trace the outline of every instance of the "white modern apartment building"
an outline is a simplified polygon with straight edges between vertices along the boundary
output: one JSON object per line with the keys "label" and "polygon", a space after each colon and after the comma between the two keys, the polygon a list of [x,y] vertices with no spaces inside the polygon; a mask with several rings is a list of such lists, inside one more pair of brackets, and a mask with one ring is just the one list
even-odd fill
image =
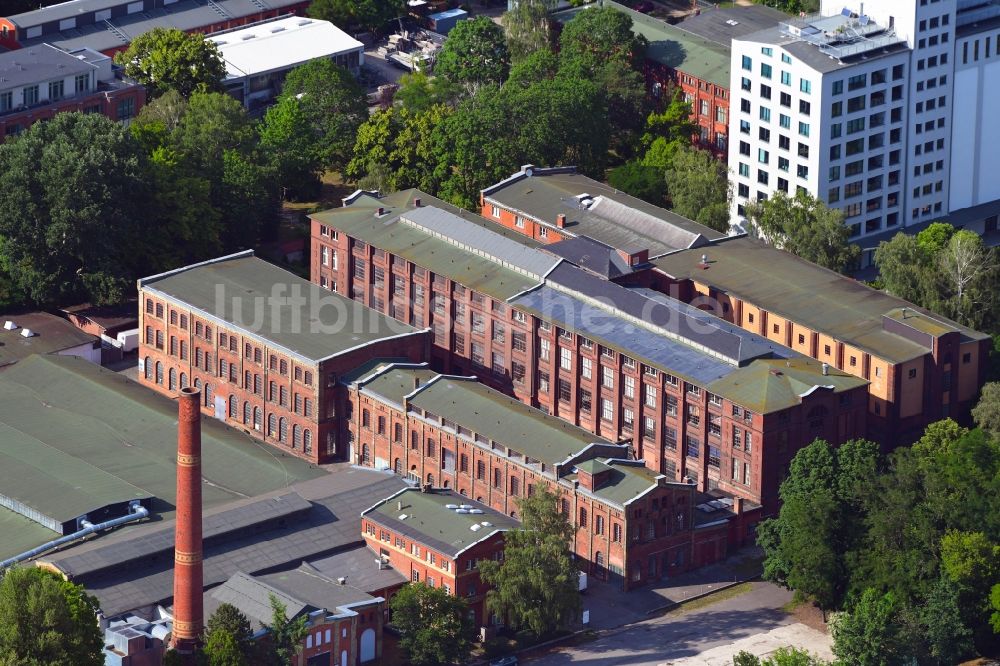
{"label": "white modern apartment building", "polygon": [[971,228],[995,230],[1000,201],[1000,150],[995,150],[1000,133],[1000,0],[823,0],[820,14],[791,19],[733,41],[731,68],[730,168],[734,179],[733,221],[743,225],[745,203],[767,198],[780,189],[791,196],[801,188],[843,211],[853,239],[864,244],[865,238],[955,215]]}

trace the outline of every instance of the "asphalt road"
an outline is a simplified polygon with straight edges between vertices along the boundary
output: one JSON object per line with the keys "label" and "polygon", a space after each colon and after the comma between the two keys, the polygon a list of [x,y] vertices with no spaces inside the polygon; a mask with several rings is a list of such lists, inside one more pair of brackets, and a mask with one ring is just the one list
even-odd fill
{"label": "asphalt road", "polygon": [[538,666],[561,666],[569,664],[587,666],[653,666],[698,655],[714,648],[796,623],[795,618],[780,609],[792,599],[792,593],[769,583],[755,582],[749,592],[695,610],[675,612],[604,633],[596,641],[569,648],[559,648],[538,657],[522,659],[522,663]]}

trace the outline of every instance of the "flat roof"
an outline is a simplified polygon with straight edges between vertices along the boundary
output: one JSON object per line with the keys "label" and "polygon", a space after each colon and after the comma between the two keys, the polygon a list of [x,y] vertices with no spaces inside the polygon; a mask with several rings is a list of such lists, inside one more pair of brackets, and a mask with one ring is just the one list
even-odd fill
{"label": "flat roof", "polygon": [[896,41],[877,48],[872,48],[839,58],[821,51],[819,47],[807,41],[790,35],[777,26],[773,26],[745,35],[733,41],[770,44],[781,48],[815,71],[825,74],[834,72],[851,66],[860,60],[866,62],[907,51],[908,47],[905,41]]}
{"label": "flat roof", "polygon": [[[18,475],[0,475],[0,494],[15,495],[26,505],[43,507],[57,515],[74,517],[94,508],[95,500],[106,503],[129,500],[136,492],[157,498],[152,513],[162,519],[174,515],[177,406],[174,401],[146,389],[122,375],[75,357],[46,355],[31,357],[0,374],[0,456],[2,469],[9,469],[7,461],[17,461]],[[202,434],[204,470],[203,502],[207,508],[324,475],[306,462],[290,456],[277,456],[268,446],[213,419],[202,418]],[[6,537],[0,541],[0,558],[17,554],[10,549]]]}
{"label": "flat roof", "polygon": [[[741,237],[720,241],[694,251],[681,251],[661,257],[654,262],[658,269],[675,278],[688,279],[711,286],[768,311],[891,362],[898,363],[925,355],[930,349],[883,329],[882,316],[898,308],[905,307],[937,321],[971,339],[983,339],[985,335],[917,307],[903,300],[866,286],[862,283],[751,238]],[[702,254],[708,254],[708,268],[701,267]]]}
{"label": "flat roof", "polygon": [[[185,31],[196,31],[227,20],[259,14],[266,9],[280,9],[294,5],[301,0],[267,0],[266,8],[253,0],[215,0],[210,4],[197,0],[181,0],[173,4],[160,6],[148,11],[115,17],[111,22],[113,28],[103,22],[80,25],[74,29],[48,34],[21,42],[25,46],[48,41],[68,50],[81,47],[88,47],[100,51],[123,47],[140,35],[158,27],[179,29]],[[67,2],[8,17],[19,29],[76,17],[89,12],[127,5],[129,0],[71,0]]]}
{"label": "flat roof", "polygon": [[[378,471],[338,466],[330,473],[322,473],[319,478],[295,483],[286,489],[264,493],[257,497],[235,501],[205,512],[204,584],[206,588],[221,584],[238,571],[254,575],[295,568],[304,561],[327,556],[363,544],[358,517],[363,510],[405,486],[401,478]],[[42,559],[61,570],[72,570],[71,579],[82,584],[97,597],[106,617],[156,604],[169,604],[173,593],[173,569],[164,563],[172,561],[174,521],[161,521],[117,531]],[[288,515],[283,521],[275,520],[271,506],[287,500],[300,504],[305,499],[309,508]],[[245,529],[232,529],[233,522],[250,525]],[[262,519],[270,521],[256,530]],[[251,515],[245,521],[243,516],[248,510]]]}
{"label": "flat roof", "polygon": [[828,366],[824,375],[822,362],[813,359],[797,358],[796,359],[755,361],[743,372],[719,380],[708,387],[711,392],[726,395],[739,404],[758,413],[769,413],[789,408],[799,404],[803,398],[818,390],[827,390],[840,393],[868,385],[868,381]]}
{"label": "flat roof", "polygon": [[226,66],[228,79],[236,79],[263,73],[291,68],[314,59],[330,58],[343,53],[364,50],[364,45],[330,22],[301,17],[293,16],[207,37],[217,45]]}
{"label": "flat roof", "polygon": [[[35,354],[49,354],[66,350],[89,343],[98,344],[98,338],[81,330],[63,318],[44,312],[32,312],[32,313],[0,315],[0,367],[8,366]],[[18,327],[10,331],[1,327],[10,321]],[[26,328],[35,335],[26,338],[21,335]]]}
{"label": "flat roof", "polygon": [[[481,384],[475,378],[439,375],[414,391],[408,401],[411,406],[467,428],[473,433],[538,461],[554,465],[579,452],[592,443],[610,443],[608,440]],[[403,368],[397,368],[387,372],[391,376],[409,374]],[[368,385],[362,385],[361,390],[366,391]],[[410,371],[414,377],[417,371]]]}
{"label": "flat roof", "polygon": [[329,290],[324,289],[279,267],[255,257],[249,251],[197,264],[139,280],[140,290],[185,304],[203,315],[308,361],[318,362],[355,348],[390,338],[419,334],[418,330]]}
{"label": "flat roof", "polygon": [[723,8],[712,6],[700,6],[698,12],[689,16],[673,27],[703,38],[730,49],[732,40],[756,31],[775,26],[780,22],[788,20],[789,15],[768,6],[756,4]]}
{"label": "flat roof", "polygon": [[[419,191],[410,189],[390,194],[380,199],[363,194],[348,206],[312,214],[312,218],[373,246],[395,254],[411,262],[493,298],[503,301],[536,285],[539,280],[532,276],[501,264],[456,243],[442,233],[432,234],[426,225],[432,216],[447,217],[435,211],[448,212],[448,229],[457,229],[456,217],[467,225],[468,242],[477,229],[482,232],[475,238],[502,239],[528,250],[539,247],[538,243],[520,234],[491,223],[479,216],[453,206]],[[399,223],[401,219],[416,210],[414,199],[421,199],[421,205],[430,207],[431,213],[416,214],[422,224]],[[384,209],[381,217],[375,216],[378,208]],[[559,260],[552,257],[552,266]]]}
{"label": "flat roof", "polygon": [[525,215],[555,229],[558,214],[566,214],[566,224],[559,232],[577,236],[587,236],[613,248],[629,251],[647,249],[651,257],[684,248],[697,247],[713,239],[724,238],[725,234],[616,190],[612,187],[575,172],[575,167],[541,168],[526,164],[518,173],[482,191],[484,199]]}
{"label": "flat roof", "polygon": [[381,368],[367,377],[358,379],[359,386],[363,386],[364,392],[372,395],[384,401],[401,407],[406,396],[412,393],[440,374],[423,365],[414,365],[413,364],[391,364]]}
{"label": "flat roof", "polygon": [[98,68],[84,59],[70,54],[49,44],[43,43],[0,54],[0,90],[8,90],[60,78],[65,78],[93,71]]}
{"label": "flat roof", "polygon": [[[594,491],[590,491],[581,485],[578,490],[623,508],[634,499],[646,493],[649,489],[658,485],[657,473],[647,468],[640,461],[626,461],[611,459],[592,459],[576,465],[576,469],[582,469],[592,474],[608,471]],[[578,479],[576,472],[561,477],[571,482]]]}
{"label": "flat roof", "polygon": [[376,594],[388,588],[392,588],[409,582],[409,574],[398,571],[390,567],[378,567],[379,556],[364,544],[354,548],[325,557],[310,561],[309,565],[327,577],[333,579],[347,577],[347,583],[370,594]]}
{"label": "flat roof", "polygon": [[138,302],[133,299],[121,305],[95,306],[88,303],[62,308],[62,312],[68,315],[87,320],[104,329],[112,332],[126,328],[135,328],[138,324]]}
{"label": "flat roof", "polygon": [[[467,548],[500,532],[520,528],[520,522],[485,505],[471,500],[450,490],[436,489],[426,492],[413,488],[407,488],[385,499],[364,512],[362,516],[373,520],[398,533],[409,537],[443,554],[454,557]],[[469,507],[460,514],[459,507]],[[398,509],[398,503],[402,503],[402,509]]]}
{"label": "flat roof", "polygon": [[632,33],[645,37],[648,42],[645,58],[728,89],[730,69],[730,54],[728,48],[698,35],[687,32],[678,26],[642,13],[610,0],[555,12],[552,16],[556,21],[565,24],[581,12],[596,6],[611,7],[632,18]]}

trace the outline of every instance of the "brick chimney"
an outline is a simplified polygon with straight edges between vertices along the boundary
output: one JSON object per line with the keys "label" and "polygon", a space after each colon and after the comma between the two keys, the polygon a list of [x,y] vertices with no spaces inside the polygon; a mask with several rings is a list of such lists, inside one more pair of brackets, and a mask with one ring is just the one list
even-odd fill
{"label": "brick chimney", "polygon": [[567,219],[565,213],[558,213],[556,220],[556,226],[561,229],[565,228]]}
{"label": "brick chimney", "polygon": [[191,654],[196,647],[204,628],[203,594],[201,457],[200,406],[200,388],[182,388],[179,396],[175,546],[172,647],[182,654]]}

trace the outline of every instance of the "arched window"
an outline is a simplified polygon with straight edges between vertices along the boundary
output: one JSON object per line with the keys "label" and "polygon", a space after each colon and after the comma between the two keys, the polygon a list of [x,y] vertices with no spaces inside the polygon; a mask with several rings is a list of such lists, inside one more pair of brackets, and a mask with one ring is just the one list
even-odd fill
{"label": "arched window", "polygon": [[153,376],[153,366],[150,357],[146,356],[144,359],[144,375],[146,380],[151,380]]}
{"label": "arched window", "polygon": [[370,465],[370,452],[368,444],[363,444],[361,454],[361,463],[364,465]]}
{"label": "arched window", "polygon": [[300,447],[302,443],[301,437],[302,435],[302,429],[298,424],[294,424],[292,430],[292,447],[296,449]]}
{"label": "arched window", "polygon": [[248,400],[247,402],[244,402],[243,411],[243,423],[249,425],[251,421],[252,415],[252,407]]}
{"label": "arched window", "polygon": [[199,378],[195,378],[194,383],[194,388],[200,390],[202,386],[201,382]]}
{"label": "arched window", "polygon": [[253,426],[256,431],[261,431],[262,427],[262,413],[260,407],[254,407],[253,416]]}
{"label": "arched window", "polygon": [[158,385],[162,385],[164,377],[163,376],[163,369],[162,362],[157,361],[155,365],[156,378],[155,380]]}
{"label": "arched window", "polygon": [[277,418],[272,412],[268,417],[268,425],[267,434],[270,438],[276,436],[277,430]]}
{"label": "arched window", "polygon": [[588,526],[588,519],[587,512],[586,508],[581,507],[579,511],[579,526],[585,528]]}
{"label": "arched window", "polygon": [[400,458],[395,458],[393,468],[394,473],[398,475],[402,475],[402,464]]}
{"label": "arched window", "polygon": [[238,401],[235,395],[229,395],[229,417],[235,420],[238,418]]}
{"label": "arched window", "polygon": [[303,433],[304,453],[312,453],[312,438],[310,429],[304,429]]}
{"label": "arched window", "polygon": [[180,375],[180,389],[188,388],[188,377],[183,371]]}
{"label": "arched window", "polygon": [[429,485],[433,486],[434,482],[434,478],[433,474],[428,474],[426,479],[426,483]]}
{"label": "arched window", "polygon": [[447,488],[446,489],[450,487],[450,483],[448,479],[444,479],[443,482],[443,488]]}
{"label": "arched window", "polygon": [[168,386],[170,390],[177,390],[177,372],[175,368],[170,368],[168,372]]}
{"label": "arched window", "polygon": [[603,579],[605,577],[604,562],[604,558],[603,554],[599,550],[595,554],[595,575],[599,578]]}
{"label": "arched window", "polygon": [[213,398],[212,393],[212,386],[210,383],[206,383],[204,393],[204,403],[206,407],[212,406],[212,402]]}
{"label": "arched window", "polygon": [[278,438],[280,442],[287,442],[288,438],[287,427],[287,419],[283,417],[279,419],[279,427]]}

